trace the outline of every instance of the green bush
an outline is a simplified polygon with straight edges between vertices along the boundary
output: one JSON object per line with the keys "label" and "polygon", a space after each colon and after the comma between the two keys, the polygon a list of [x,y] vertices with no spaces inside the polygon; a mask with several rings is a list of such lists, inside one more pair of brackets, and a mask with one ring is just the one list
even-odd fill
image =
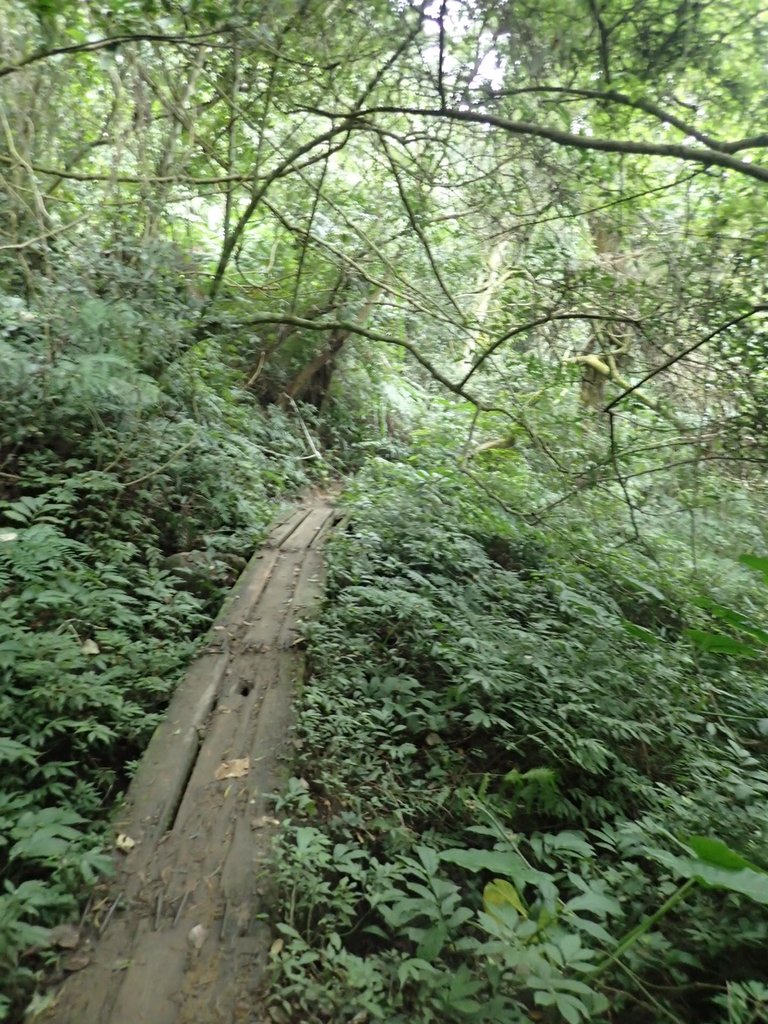
{"label": "green bush", "polygon": [[[164,556],[189,549],[248,557],[260,543],[281,495],[306,483],[303,437],[286,416],[262,410],[242,389],[214,339],[189,345],[190,311],[157,268],[152,289],[142,273],[118,262],[75,282],[68,278],[78,267],[61,268],[62,277],[30,303],[0,295],[6,317],[0,340],[0,416],[5,427],[0,444],[0,838],[0,1020],[20,1013],[45,954],[47,928],[75,915],[81,894],[110,863],[103,853],[104,831],[114,805],[222,597],[222,579],[190,594],[163,565]],[[69,279],[66,322],[57,308]]]}
{"label": "green bush", "polygon": [[[281,891],[273,990],[277,1019],[317,1021],[527,1021],[535,1011],[546,1020],[721,1021],[716,994],[752,1005],[766,979],[761,950],[768,938],[768,916],[762,907],[734,894],[740,884],[703,864],[685,836],[720,835],[758,864],[768,864],[768,773],[764,769],[768,707],[764,653],[737,665],[691,645],[682,624],[702,614],[694,588],[673,576],[660,584],[640,552],[587,547],[575,513],[577,551],[550,533],[489,507],[485,495],[468,477],[420,459],[418,465],[370,464],[355,485],[347,533],[331,541],[328,599],[323,614],[309,629],[312,676],[301,697],[297,728],[301,751],[295,772],[302,777],[283,801],[287,816],[277,860]],[[724,896],[689,880],[701,876],[732,891]],[[760,869],[752,867],[757,900],[768,896]],[[734,591],[757,593],[735,568]],[[616,502],[606,529],[623,514]]]}

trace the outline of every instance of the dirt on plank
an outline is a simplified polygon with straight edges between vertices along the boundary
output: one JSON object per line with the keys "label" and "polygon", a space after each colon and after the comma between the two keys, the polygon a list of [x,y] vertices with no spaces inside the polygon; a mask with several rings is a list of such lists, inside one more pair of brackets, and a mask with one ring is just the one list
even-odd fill
{"label": "dirt on plank", "polygon": [[271,936],[262,917],[270,884],[267,863],[275,827],[268,797],[281,783],[280,757],[288,743],[292,692],[302,669],[299,623],[322,591],[321,541],[339,516],[325,498],[317,498],[307,503],[273,531],[264,548],[251,560],[212,628],[210,642],[177,689],[165,717],[148,746],[115,826],[115,842],[126,852],[116,853],[116,878],[88,911],[77,956],[87,965],[66,979],[53,1006],[35,1020],[48,1024],[264,1024],[261,991]]}

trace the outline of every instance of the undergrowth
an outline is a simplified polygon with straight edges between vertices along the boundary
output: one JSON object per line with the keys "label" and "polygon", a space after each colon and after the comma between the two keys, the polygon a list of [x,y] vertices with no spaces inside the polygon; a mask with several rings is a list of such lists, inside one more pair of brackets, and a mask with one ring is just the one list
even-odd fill
{"label": "undergrowth", "polygon": [[[265,411],[241,389],[222,341],[194,338],[195,309],[176,295],[170,250],[157,254],[148,274],[146,249],[134,252],[136,264],[63,263],[54,279],[32,300],[2,294],[0,405],[0,770],[0,1019],[18,1019],[46,957],[50,926],[77,918],[81,895],[111,863],[103,850],[104,830],[132,769],[232,578],[225,559],[248,557],[258,546],[283,494],[307,482],[304,440],[297,426],[277,410]],[[185,582],[164,561],[167,556],[192,549],[205,552],[220,571]]]}
{"label": "undergrowth", "polygon": [[[312,675],[299,699],[295,777],[277,805],[286,816],[276,860],[280,886],[271,990],[274,1020],[289,1022],[431,1022],[598,1021],[745,1024],[765,1019],[767,1008],[768,881],[768,692],[761,644],[739,660],[717,654],[692,638],[720,635],[701,599],[705,593],[723,603],[760,606],[761,581],[737,564],[729,548],[760,535],[757,514],[746,514],[717,548],[717,514],[701,512],[700,541],[708,553],[694,569],[682,556],[688,539],[668,516],[644,518],[645,544],[610,543],[625,515],[620,496],[597,492],[559,517],[559,532],[530,525],[490,502],[484,485],[424,455],[406,464],[370,463],[350,491],[348,531],[330,542],[328,595],[321,617],[307,628]],[[518,459],[506,463],[505,503],[523,506],[537,486]]]}

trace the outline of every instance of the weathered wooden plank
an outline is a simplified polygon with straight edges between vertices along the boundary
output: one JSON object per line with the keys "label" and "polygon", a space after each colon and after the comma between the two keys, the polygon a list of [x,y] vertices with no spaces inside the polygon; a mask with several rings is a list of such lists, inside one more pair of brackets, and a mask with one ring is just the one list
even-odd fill
{"label": "weathered wooden plank", "polygon": [[[117,863],[117,877],[104,904],[92,915],[91,964],[65,984],[56,1006],[43,1015],[49,1024],[250,1024],[267,957],[269,936],[258,916],[268,884],[263,875],[273,833],[269,796],[282,780],[281,760],[291,720],[291,698],[303,660],[296,644],[300,620],[322,589],[322,559],[317,546],[334,521],[334,510],[320,501],[292,516],[272,534],[271,545],[251,561],[212,630],[210,648],[192,665],[148,747],[117,823],[138,845]],[[220,764],[238,758],[249,758],[249,768],[242,778],[215,778]]]}
{"label": "weathered wooden plank", "polygon": [[308,506],[298,510],[294,513],[270,535],[266,542],[266,547],[270,548],[275,547],[279,548],[285,543],[304,521],[310,513],[311,508]]}
{"label": "weathered wooden plank", "polygon": [[333,518],[333,509],[326,506],[311,510],[304,520],[298,525],[296,529],[280,546],[282,550],[303,550],[309,547],[316,537]]}

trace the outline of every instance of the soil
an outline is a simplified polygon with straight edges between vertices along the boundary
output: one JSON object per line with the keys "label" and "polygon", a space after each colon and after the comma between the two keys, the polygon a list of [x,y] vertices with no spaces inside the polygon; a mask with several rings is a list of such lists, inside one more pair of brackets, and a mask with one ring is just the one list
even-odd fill
{"label": "soil", "polygon": [[80,942],[71,963],[76,969],[63,984],[52,1007],[35,1020],[51,1024],[263,1024],[265,1020],[263,981],[272,936],[268,923],[271,843],[277,824],[269,797],[285,779],[284,757],[290,742],[291,698],[303,669],[300,621],[322,592],[322,540],[339,516],[324,496],[314,497],[273,531],[265,547],[251,560],[213,626],[209,644],[178,687],[164,719],[149,744],[115,825],[116,876],[106,889],[95,893],[80,929]]}

